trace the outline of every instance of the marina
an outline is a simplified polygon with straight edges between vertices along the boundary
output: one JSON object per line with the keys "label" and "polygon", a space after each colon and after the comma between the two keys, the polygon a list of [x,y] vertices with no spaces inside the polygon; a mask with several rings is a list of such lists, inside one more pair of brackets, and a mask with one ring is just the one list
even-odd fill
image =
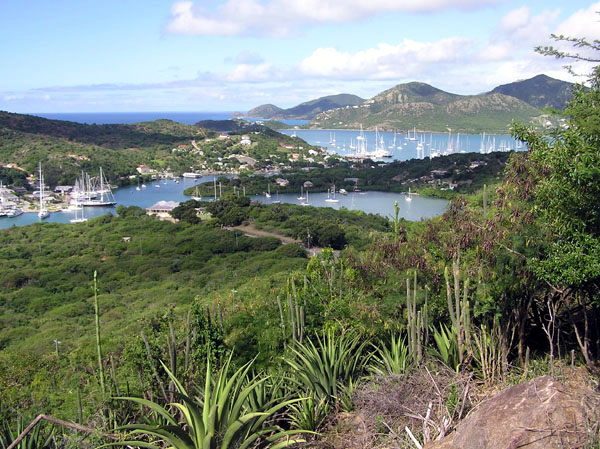
{"label": "marina", "polygon": [[450,131],[443,133],[421,132],[415,128],[407,132],[397,131],[382,131],[378,130],[366,131],[361,129],[355,130],[292,129],[279,130],[279,132],[290,136],[294,135],[304,140],[309,144],[326,148],[330,153],[339,155],[351,160],[359,160],[370,159],[385,162],[430,158],[457,153],[475,153],[487,154],[497,151],[522,151],[526,149],[523,143],[506,134],[463,134]]}
{"label": "marina", "polygon": [[[344,192],[340,191],[335,193],[337,202],[327,201],[329,195],[325,192],[319,193],[310,193],[310,205],[317,207],[330,207],[336,209],[345,208],[349,210],[358,210],[368,213],[375,213],[390,218],[394,215],[394,202],[398,200],[400,207],[400,217],[413,221],[430,218],[442,214],[447,206],[447,200],[413,195],[410,202],[405,201],[406,195],[397,193],[372,191],[366,192]],[[149,188],[137,190],[137,184],[113,190],[116,205],[131,206],[137,206],[145,209],[160,201],[172,201],[181,202],[192,199],[183,194],[184,190],[200,183],[213,181],[214,176],[205,176],[197,179],[185,178],[178,180],[158,180],[147,184]],[[83,211],[76,207],[71,207],[52,213],[42,221],[51,223],[67,223],[80,218],[92,219],[109,213],[116,214],[115,206],[98,206],[96,207],[83,207]],[[255,195],[251,197],[253,201],[258,201],[265,204],[284,203],[301,204],[306,201],[307,191],[302,194],[303,199],[298,198],[298,193],[280,193],[276,196]],[[5,216],[0,218],[0,229],[37,223],[41,220],[36,213],[24,213],[11,218]],[[211,201],[214,197],[202,197],[206,201]],[[227,190],[223,189],[221,194],[226,196]],[[329,199],[333,198],[330,192]]]}

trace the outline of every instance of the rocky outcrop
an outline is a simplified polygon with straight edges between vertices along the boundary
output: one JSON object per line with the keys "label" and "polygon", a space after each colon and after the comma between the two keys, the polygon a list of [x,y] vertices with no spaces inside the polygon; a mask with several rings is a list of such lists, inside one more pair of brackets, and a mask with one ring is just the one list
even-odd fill
{"label": "rocky outcrop", "polygon": [[439,441],[426,445],[424,449],[550,449],[582,447],[589,440],[590,422],[597,422],[598,404],[596,399],[592,399],[581,391],[561,384],[548,376],[534,379],[526,383],[511,387],[482,403],[459,424],[454,432]]}

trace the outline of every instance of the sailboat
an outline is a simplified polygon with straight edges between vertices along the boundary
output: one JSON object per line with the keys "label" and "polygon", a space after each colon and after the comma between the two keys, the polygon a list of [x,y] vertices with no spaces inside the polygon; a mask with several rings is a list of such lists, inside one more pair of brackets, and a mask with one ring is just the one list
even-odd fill
{"label": "sailboat", "polygon": [[142,190],[140,189],[140,185],[139,176],[138,179],[138,184],[136,188],[137,192],[138,191]]}
{"label": "sailboat", "polygon": [[298,198],[297,196],[297,200],[301,201],[305,199],[303,190],[303,186],[301,186],[301,194]]}
{"label": "sailboat", "polygon": [[191,196],[192,201],[193,200],[200,201],[202,200],[201,196],[199,196],[198,191],[198,186],[196,185],[195,191],[195,195]]}
{"label": "sailboat", "polygon": [[339,202],[339,200],[335,198],[335,185],[331,188],[332,198],[330,195],[330,189],[328,189],[328,196],[326,200],[324,201],[331,203],[335,203]]}
{"label": "sailboat", "polygon": [[279,195],[278,197],[279,192],[277,189],[276,196],[276,200],[271,202],[273,203],[271,204],[279,204],[282,202],[279,199]]}
{"label": "sailboat", "polygon": [[270,190],[270,183],[268,183],[268,191],[269,192],[265,193],[266,198],[270,198],[271,197]]}
{"label": "sailboat", "polygon": [[408,193],[405,197],[405,200],[408,201],[412,201],[412,196],[410,186],[409,189]]}
{"label": "sailboat", "polygon": [[95,199],[90,199],[83,202],[83,206],[112,206],[116,204],[110,185],[106,182],[103,173],[101,166],[99,169],[99,189],[97,192],[100,197]]}
{"label": "sailboat", "polygon": [[392,153],[384,149],[384,140],[383,135],[382,135],[378,137],[378,131],[376,126],[375,148],[375,151],[369,154],[376,158],[385,158],[392,157]]}
{"label": "sailboat", "polygon": [[406,140],[412,141],[416,141],[417,139],[416,131],[416,127],[414,127],[413,134],[413,136],[411,136],[409,131],[407,131],[407,135]]}
{"label": "sailboat", "polygon": [[[84,217],[83,209],[82,207],[79,207],[75,208],[75,217],[69,221],[72,223],[78,223],[87,222],[88,220],[88,218]],[[80,210],[81,210],[81,215],[82,216],[78,217],[77,211]]]}
{"label": "sailboat", "polygon": [[306,191],[306,196],[305,201],[300,204],[303,206],[308,206],[310,205],[309,201],[308,192],[308,187]]}
{"label": "sailboat", "polygon": [[41,168],[41,161],[39,164],[39,183],[40,187],[39,204],[39,209],[38,216],[40,219],[44,219],[48,217],[49,213],[44,204],[44,182],[42,173]]}

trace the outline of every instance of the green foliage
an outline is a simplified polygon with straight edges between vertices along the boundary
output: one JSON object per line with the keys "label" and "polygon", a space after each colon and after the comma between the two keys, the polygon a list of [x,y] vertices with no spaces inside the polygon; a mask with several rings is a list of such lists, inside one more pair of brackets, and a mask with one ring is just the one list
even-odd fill
{"label": "green foliage", "polygon": [[392,335],[389,346],[381,342],[377,345],[373,345],[375,351],[374,352],[368,367],[369,371],[377,375],[400,375],[406,373],[413,363],[413,354],[410,353],[408,345],[406,341],[406,337],[401,337],[398,335]]}
{"label": "green foliage", "polygon": [[432,348],[432,355],[450,368],[458,372],[461,365],[461,362],[459,358],[459,352],[458,335],[455,328],[453,326],[449,328],[443,324],[438,328],[433,328],[433,336],[435,344],[435,348]]}
{"label": "green foliage", "polygon": [[[53,427],[49,427],[39,424],[28,433],[13,449],[55,449],[57,446],[53,438],[54,434]],[[3,421],[0,425],[0,449],[7,449],[24,430],[29,423],[24,420],[23,416],[19,416],[16,421],[16,426],[13,430],[9,425],[8,421]]]}
{"label": "green foliage", "polygon": [[[101,447],[134,445],[144,447],[159,448],[158,442],[162,441],[177,449],[219,449],[259,447],[283,448],[305,440],[290,438],[303,430],[283,430],[273,419],[276,414],[299,400],[283,400],[279,398],[263,401],[259,404],[250,401],[251,394],[262,387],[269,379],[263,376],[248,377],[252,366],[251,362],[244,365],[232,374],[229,374],[231,355],[221,369],[213,376],[208,358],[204,386],[199,395],[192,397],[174,375],[163,365],[176,389],[178,401],[170,404],[176,414],[159,404],[145,399],[129,397],[117,398],[131,401],[151,409],[154,413],[154,424],[126,424],[122,429],[131,431],[132,435],[147,435],[157,440],[149,444],[145,440],[130,440],[107,444]],[[181,416],[183,423],[178,422],[176,416]]]}
{"label": "green foliage", "polygon": [[304,429],[317,432],[324,426],[330,409],[329,403],[325,396],[318,400],[312,392],[307,398],[297,403],[290,406],[290,422],[294,428]]}
{"label": "green foliage", "polygon": [[284,358],[286,362],[293,370],[293,379],[297,382],[308,392],[314,394],[317,399],[325,399],[330,402],[337,401],[340,390],[340,385],[347,385],[360,376],[365,368],[368,358],[364,355],[364,350],[367,343],[352,333],[344,333],[336,336],[331,330],[315,336],[314,340],[309,340],[304,343],[296,343],[291,349],[292,355]]}

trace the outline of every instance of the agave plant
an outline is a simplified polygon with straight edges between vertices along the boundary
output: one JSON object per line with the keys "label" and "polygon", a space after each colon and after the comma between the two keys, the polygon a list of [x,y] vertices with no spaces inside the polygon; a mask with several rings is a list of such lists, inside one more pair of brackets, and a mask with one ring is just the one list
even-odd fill
{"label": "agave plant", "polygon": [[437,351],[435,348],[432,352],[435,357],[447,366],[458,372],[460,365],[458,334],[454,325],[449,328],[446,325],[442,324],[439,329],[435,328],[433,330],[433,335],[436,345]]}
{"label": "agave plant", "polygon": [[363,371],[368,360],[364,355],[364,349],[366,342],[361,342],[359,337],[350,333],[346,333],[336,337],[332,330],[320,336],[316,335],[316,344],[310,340],[303,343],[297,343],[292,349],[292,357],[286,358],[286,362],[291,366],[293,374],[291,378],[304,387],[308,392],[313,393],[317,399],[325,398],[329,401],[338,399],[339,385],[348,385],[350,381],[357,378]]}
{"label": "agave plant", "polygon": [[413,358],[409,351],[405,336],[401,338],[393,334],[390,346],[383,344],[381,346],[373,345],[375,350],[368,368],[371,373],[378,375],[397,375],[404,374],[411,366]]}
{"label": "agave plant", "polygon": [[[131,430],[133,434],[145,436],[144,440],[132,440],[109,443],[102,447],[119,445],[158,449],[162,447],[161,441],[174,449],[239,449],[267,447],[271,449],[283,448],[306,440],[294,436],[306,431],[299,429],[285,430],[272,422],[273,415],[302,399],[282,400],[278,398],[266,399],[263,387],[269,378],[265,376],[247,377],[253,361],[246,364],[229,377],[230,357],[214,378],[211,378],[210,359],[208,359],[204,389],[196,396],[192,398],[179,381],[163,363],[163,367],[176,387],[178,401],[169,404],[166,408],[154,402],[139,398],[127,397],[117,398],[135,402],[149,408],[159,416],[158,424],[133,424],[122,426],[121,429]],[[167,409],[177,411],[183,422],[179,422],[174,413]],[[253,396],[254,402],[248,399]]]}
{"label": "agave plant", "polygon": [[326,420],[329,409],[327,398],[315,399],[314,394],[311,394],[304,400],[291,406],[291,416],[290,421],[294,427],[306,429],[316,432],[320,429]]}
{"label": "agave plant", "polygon": [[[43,431],[41,425],[38,425],[15,446],[15,449],[51,449],[56,447],[53,437],[53,430],[48,431]],[[7,449],[16,440],[26,427],[26,426],[22,416],[17,419],[15,431],[12,430],[7,422],[4,422],[0,428],[0,449]]]}

